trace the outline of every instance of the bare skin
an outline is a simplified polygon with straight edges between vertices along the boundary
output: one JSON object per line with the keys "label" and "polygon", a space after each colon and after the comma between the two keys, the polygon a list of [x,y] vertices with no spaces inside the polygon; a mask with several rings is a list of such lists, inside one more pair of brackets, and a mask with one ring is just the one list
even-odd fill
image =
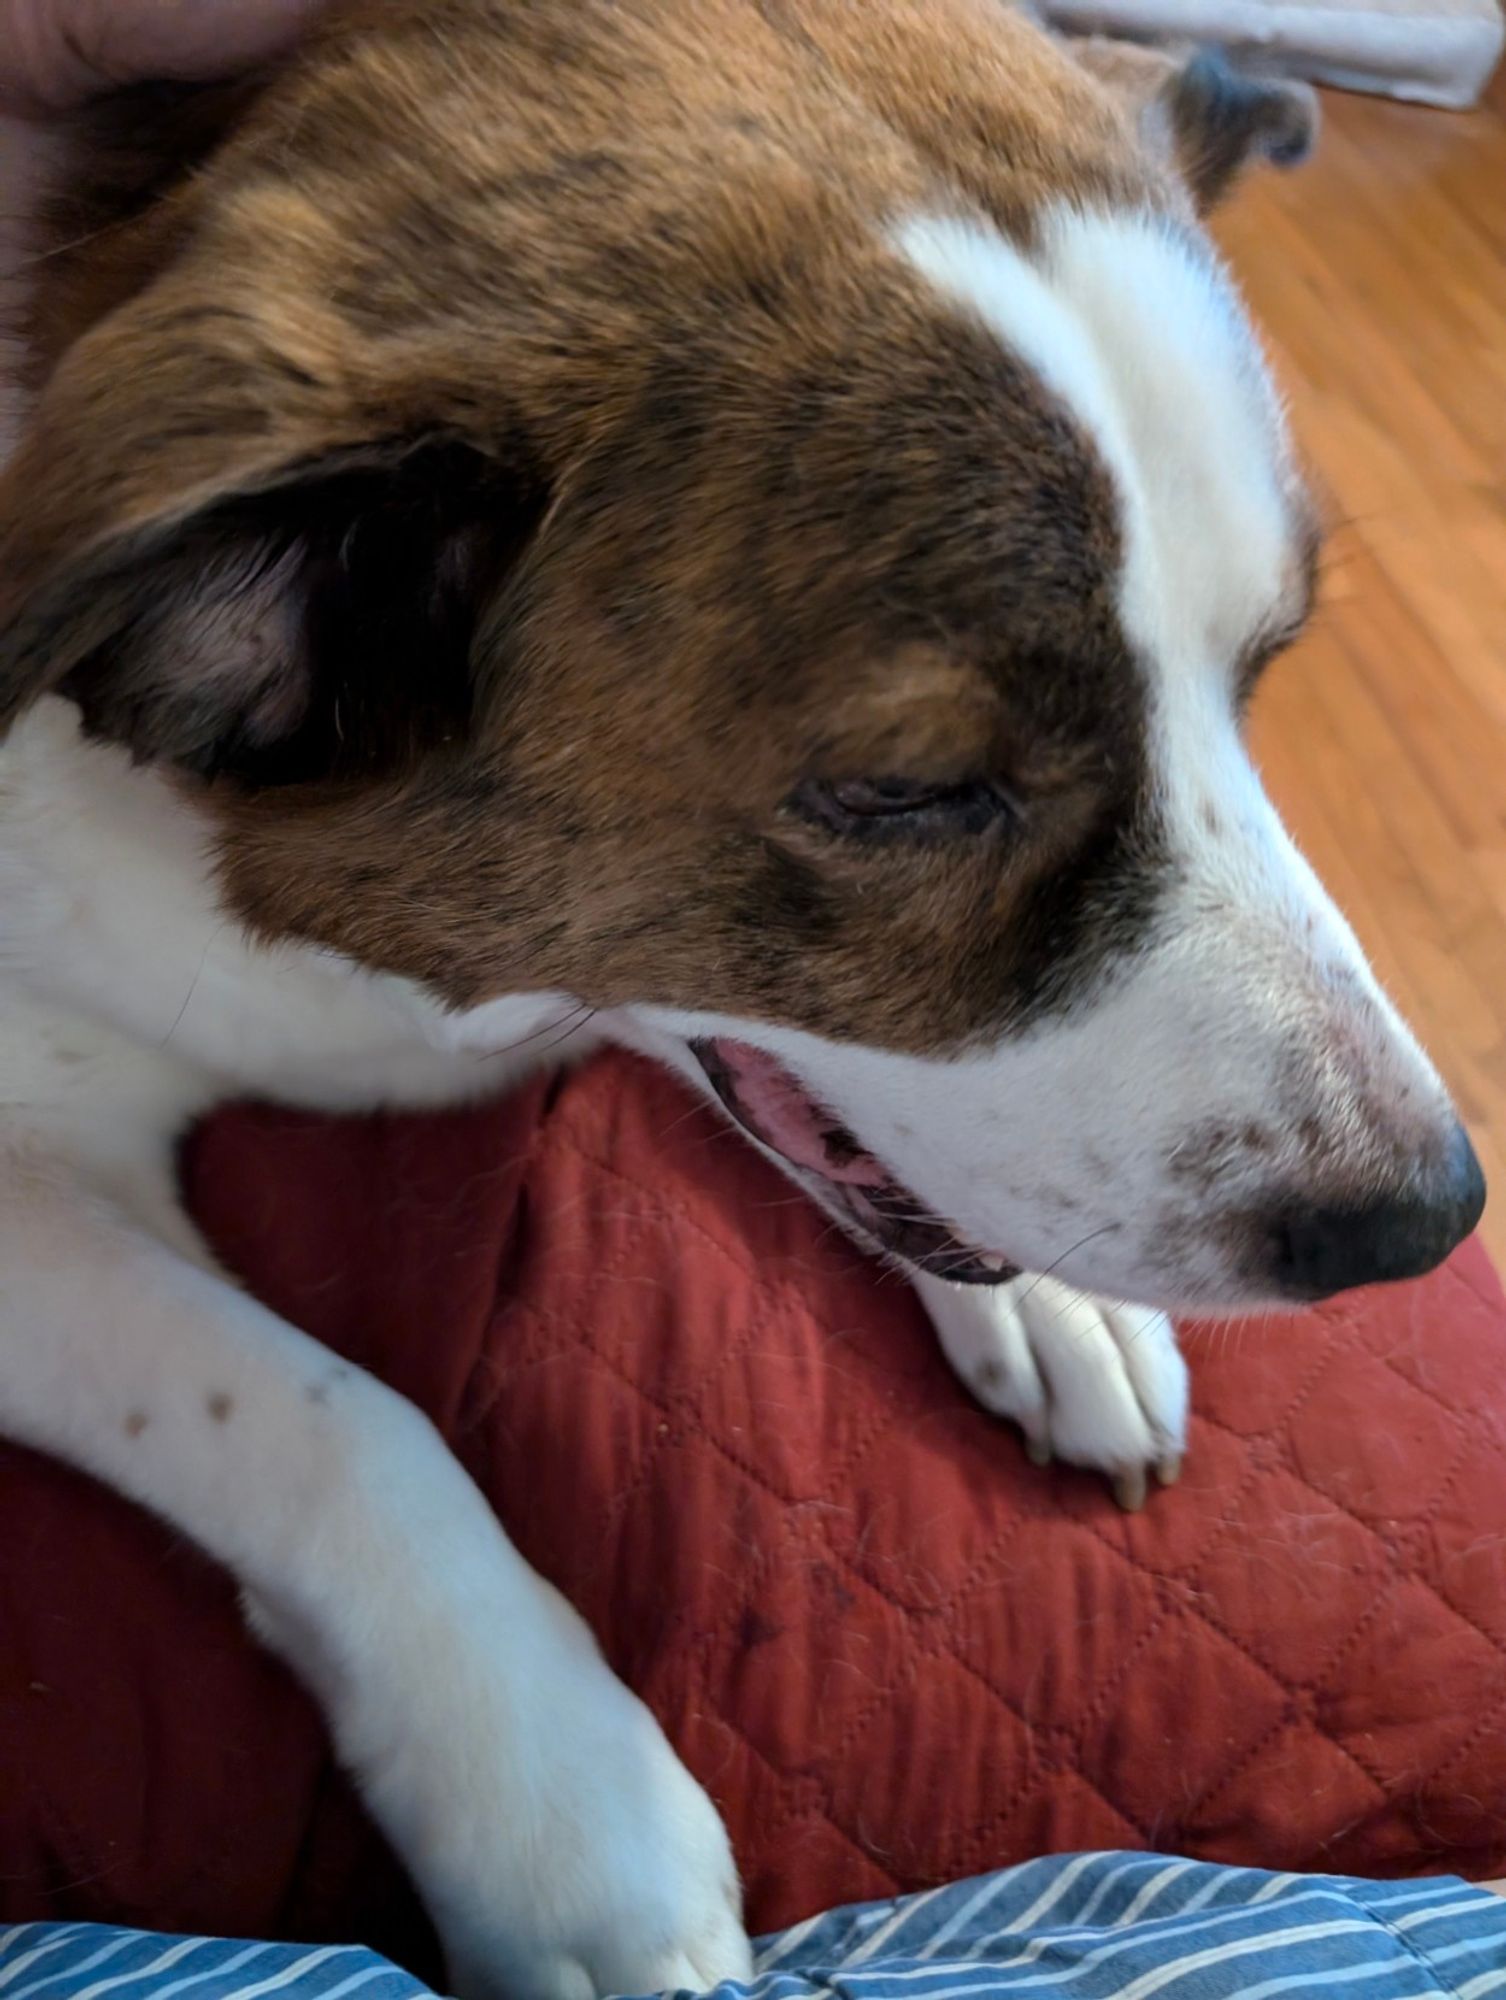
{"label": "bare skin", "polygon": [[322,0],[0,0],[0,114],[43,120],[120,85],[151,80],[209,80],[234,73],[273,54],[290,43],[319,8]]}

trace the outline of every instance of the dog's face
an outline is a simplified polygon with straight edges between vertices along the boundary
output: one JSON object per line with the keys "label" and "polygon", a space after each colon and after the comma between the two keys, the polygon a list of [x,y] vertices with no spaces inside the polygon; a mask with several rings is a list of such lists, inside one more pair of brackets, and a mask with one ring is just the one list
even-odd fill
{"label": "dog's face", "polygon": [[1251,146],[1295,148],[1294,101],[1197,65],[1125,108],[1036,30],[991,6],[673,5],[386,4],[341,19],[302,70],[271,85],[199,173],[87,256],[62,259],[37,318],[50,379],[0,496],[0,706],[61,686],[99,732],[183,769],[216,820],[226,901],[266,935],[307,939],[422,983],[482,1042],[492,1002],[549,989],[610,1012],[709,1089],[840,1217],[897,1256],[975,1282],[1019,1264],[1153,1302],[1270,1302],[1427,1267],[1474,1222],[1480,1182],[1444,1092],[1273,814],[1243,748],[1240,717],[1258,676],[1310,610],[1316,531],[1256,345],[1194,216]]}

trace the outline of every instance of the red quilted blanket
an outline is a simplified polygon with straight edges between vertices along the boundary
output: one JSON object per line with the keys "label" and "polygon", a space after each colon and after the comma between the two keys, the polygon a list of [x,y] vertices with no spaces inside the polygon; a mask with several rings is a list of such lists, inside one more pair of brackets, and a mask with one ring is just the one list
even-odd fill
{"label": "red quilted blanket", "polygon": [[[1086,1476],[1029,1468],[1012,1434],[972,1406],[950,1378],[906,1289],[867,1268],[753,1153],[654,1072],[612,1057],[491,1111],[419,1121],[328,1123],[271,1112],[236,1112],[201,1136],[189,1164],[196,1206],[229,1261],[287,1315],[397,1383],[436,1417],[529,1556],[572,1594],[724,1808],[747,1873],[753,1926],[1063,1847],[1136,1844],[1278,1866],[1506,1873],[1506,1305],[1478,1247],[1426,1285],[1344,1301],[1294,1321],[1192,1337],[1196,1419],[1185,1481],[1131,1520]],[[241,1635],[228,1586],[189,1547],[81,1480],[14,1450],[0,1456],[0,1918],[62,1913],[239,1933],[360,1934],[424,1967],[428,1946],[410,1897],[331,1766],[317,1718],[285,1676]]]}

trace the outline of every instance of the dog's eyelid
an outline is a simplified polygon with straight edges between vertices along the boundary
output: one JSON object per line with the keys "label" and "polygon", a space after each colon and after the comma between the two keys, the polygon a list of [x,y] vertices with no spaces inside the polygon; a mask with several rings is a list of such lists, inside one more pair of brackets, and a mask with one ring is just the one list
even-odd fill
{"label": "dog's eyelid", "polygon": [[1022,809],[1005,787],[986,778],[958,782],[907,779],[888,776],[842,780],[807,779],[797,786],[786,802],[787,813],[840,839],[874,842],[906,841],[929,844],[968,837],[1020,820]]}

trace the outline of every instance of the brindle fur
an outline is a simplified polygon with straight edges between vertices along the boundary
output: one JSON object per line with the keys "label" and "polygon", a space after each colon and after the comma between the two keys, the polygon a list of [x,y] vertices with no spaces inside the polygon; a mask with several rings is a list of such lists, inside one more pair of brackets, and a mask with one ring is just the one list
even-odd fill
{"label": "brindle fur", "polygon": [[[979,209],[1017,235],[1048,200],[1130,202],[1189,217],[1186,185],[1088,71],[1032,25],[985,0],[761,0],[374,0],[340,9],[301,60],[236,91],[141,95],[114,109],[58,219],[62,249],[41,266],[32,333],[43,388],[33,424],[0,489],[0,721],[49,684],[75,694],[93,728],[182,769],[216,814],[225,897],[260,934],[321,942],[468,1006],[505,991],[562,988],[595,1005],[648,1001],[729,1011],[904,1050],[950,1049],[1053,1006],[1141,932],[1155,901],[1157,830],[1144,775],[1142,695],[1114,612],[1120,536],[1109,475],[1063,405],[886,247],[885,226],[908,211]],[[1019,816],[950,848],[850,848],[789,809],[804,779],[873,776],[1001,779]]]}

